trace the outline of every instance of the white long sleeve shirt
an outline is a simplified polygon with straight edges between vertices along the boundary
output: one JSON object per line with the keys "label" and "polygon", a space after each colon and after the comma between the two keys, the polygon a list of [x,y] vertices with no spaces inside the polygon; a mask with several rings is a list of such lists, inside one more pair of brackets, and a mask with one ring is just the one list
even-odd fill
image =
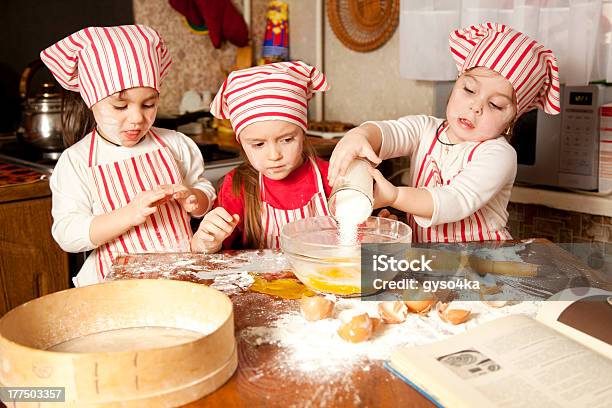
{"label": "white long sleeve shirt", "polygon": [[[104,213],[97,193],[91,179],[91,170],[88,166],[92,132],[64,151],[54,169],[50,181],[52,193],[52,214],[53,218],[52,235],[65,252],[80,252],[95,249],[96,245],[91,242],[89,232],[90,225],[94,217]],[[155,134],[162,138],[174,157],[183,179],[183,185],[200,189],[209,199],[208,212],[216,198],[215,188],[205,177],[204,164],[201,153],[195,143],[185,135],[171,130],[153,128]],[[141,142],[132,147],[115,146],[98,137],[95,164],[111,163],[123,160],[155,150],[160,147],[148,133]],[[93,259],[88,259],[82,269],[93,266]]]}
{"label": "white long sleeve shirt", "polygon": [[[435,138],[438,127],[443,123],[443,119],[422,115],[415,115],[393,120],[370,122],[378,126],[382,133],[381,159],[386,159],[409,155],[411,164],[409,172],[411,186],[416,187],[422,186],[430,192],[433,198],[434,208],[432,218],[413,217],[417,224],[423,228],[434,228],[443,224],[456,223],[463,220],[467,223],[470,216],[477,213],[485,218],[483,222],[489,231],[505,231],[508,215],[507,208],[517,169],[517,160],[515,151],[505,138],[500,137],[482,142],[465,142],[449,146],[437,141],[430,155],[438,166],[442,180],[440,185],[423,186],[422,180],[416,185],[420,168]],[[461,231],[447,233],[449,241],[461,241]],[[440,140],[445,143],[450,143],[445,131],[440,134]],[[485,234],[484,239],[495,239],[495,236]]]}

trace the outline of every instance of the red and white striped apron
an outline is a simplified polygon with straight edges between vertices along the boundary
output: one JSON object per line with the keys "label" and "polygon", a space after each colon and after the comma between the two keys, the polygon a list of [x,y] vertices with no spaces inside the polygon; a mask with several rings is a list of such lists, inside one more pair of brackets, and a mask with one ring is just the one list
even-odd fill
{"label": "red and white striped apron", "polygon": [[314,170],[317,186],[317,191],[305,206],[292,210],[278,209],[269,204],[265,200],[265,186],[262,174],[259,174],[260,195],[262,202],[262,209],[261,220],[263,240],[266,248],[280,248],[280,233],[283,226],[293,221],[309,217],[322,215],[327,216],[329,213],[327,199],[323,185],[322,177],[317,165],[313,159],[310,159]]}
{"label": "red and white striped apron", "polygon": [[[159,148],[155,150],[120,161],[96,165],[97,137],[95,129],[90,140],[89,165],[93,181],[92,191],[96,191],[104,213],[109,213],[128,204],[138,194],[165,184],[182,184],[182,177],[174,157],[162,139],[151,131],[146,137],[152,137]],[[189,251],[189,243],[192,236],[189,216],[176,200],[170,200],[158,207],[157,211],[148,217],[143,224],[133,227],[115,239],[99,246],[94,252],[96,268],[95,272],[98,282],[102,282],[109,271],[109,267],[119,254],[155,252],[182,252]]]}
{"label": "red and white striped apron", "polygon": [[[483,207],[468,217],[457,222],[437,225],[426,228],[419,226],[411,214],[408,218],[408,222],[413,231],[413,242],[465,242],[469,241],[506,240],[513,239],[508,231],[504,228],[498,230],[489,225],[486,214],[489,208]],[[440,127],[419,167],[415,187],[441,186],[450,184],[453,178],[460,174],[461,170],[447,180],[443,179],[442,174],[432,153],[438,141],[440,135],[446,130],[447,125]],[[472,160],[475,150],[484,142],[479,142],[470,152],[462,168]]]}

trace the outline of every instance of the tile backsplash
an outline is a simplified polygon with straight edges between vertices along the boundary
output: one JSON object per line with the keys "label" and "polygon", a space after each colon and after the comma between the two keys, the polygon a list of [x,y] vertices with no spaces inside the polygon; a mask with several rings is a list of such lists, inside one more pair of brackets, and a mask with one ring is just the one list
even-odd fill
{"label": "tile backsplash", "polygon": [[612,280],[612,217],[601,216],[554,209],[538,205],[510,203],[508,207],[509,215],[508,228],[514,239],[545,238],[553,242],[558,243],[595,269],[604,269]]}
{"label": "tile backsplash", "polygon": [[[510,202],[508,206],[509,217],[507,227],[514,239],[545,238],[561,246],[578,257],[594,269],[605,270],[612,281],[612,217],[601,216],[555,209],[539,205],[514,203]],[[410,166],[407,157],[384,161],[379,168],[396,185],[401,185],[401,174]],[[391,209],[394,214],[398,216],[399,220],[406,222],[406,214],[399,211]],[[389,176],[393,176],[392,180]]]}

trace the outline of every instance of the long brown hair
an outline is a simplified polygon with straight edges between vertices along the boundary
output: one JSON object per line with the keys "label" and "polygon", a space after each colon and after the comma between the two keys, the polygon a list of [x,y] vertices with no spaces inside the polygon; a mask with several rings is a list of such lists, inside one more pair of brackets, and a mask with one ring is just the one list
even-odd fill
{"label": "long brown hair", "polygon": [[[257,171],[250,163],[242,146],[240,144],[242,164],[237,168],[232,181],[232,194],[235,196],[240,196],[242,192],[242,188],[244,185],[244,221],[244,233],[246,237],[245,247],[249,248],[264,249],[265,242],[262,238],[261,211],[261,202],[259,184],[259,175]],[[316,153],[312,145],[304,133],[303,154],[305,160],[316,157]]]}
{"label": "long brown hair", "polygon": [[65,147],[69,147],[77,142],[94,129],[96,125],[92,111],[87,106],[79,93],[66,91],[68,92],[63,92],[62,99],[62,111],[61,120],[64,143]]}

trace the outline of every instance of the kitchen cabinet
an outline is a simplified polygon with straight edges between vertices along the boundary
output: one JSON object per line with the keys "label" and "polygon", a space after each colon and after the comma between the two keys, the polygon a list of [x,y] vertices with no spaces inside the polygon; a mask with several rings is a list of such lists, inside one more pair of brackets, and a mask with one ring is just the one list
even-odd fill
{"label": "kitchen cabinet", "polygon": [[9,310],[27,301],[46,294],[69,288],[69,268],[68,255],[56,244],[51,235],[51,193],[46,179],[32,183],[4,186],[0,188],[0,317]]}

